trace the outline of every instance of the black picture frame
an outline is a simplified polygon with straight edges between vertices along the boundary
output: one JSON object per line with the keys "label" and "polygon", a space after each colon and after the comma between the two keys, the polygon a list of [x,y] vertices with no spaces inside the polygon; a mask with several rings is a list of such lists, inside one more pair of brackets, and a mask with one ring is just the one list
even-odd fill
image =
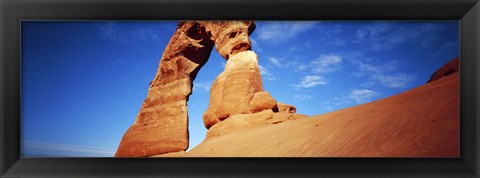
{"label": "black picture frame", "polygon": [[[415,176],[444,177],[478,177],[480,173],[479,150],[479,99],[480,19],[480,4],[478,0],[310,0],[176,0],[155,1],[151,0],[119,0],[113,1],[100,0],[0,0],[1,27],[0,96],[1,101],[0,114],[0,177],[174,177],[335,177],[392,177]],[[257,20],[459,20],[460,24],[461,94],[460,141],[461,158],[275,158],[131,158],[127,159],[105,158],[20,158],[20,21],[25,20],[181,20],[193,20],[244,20],[248,19]]]}

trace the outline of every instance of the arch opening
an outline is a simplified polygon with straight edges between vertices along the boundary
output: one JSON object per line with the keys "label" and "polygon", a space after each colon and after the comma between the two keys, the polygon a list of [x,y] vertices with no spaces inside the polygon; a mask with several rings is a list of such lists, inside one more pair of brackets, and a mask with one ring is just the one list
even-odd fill
{"label": "arch opening", "polygon": [[199,71],[206,63],[214,46],[219,55],[227,61],[225,69],[213,81],[210,93],[209,105],[202,117],[204,126],[208,129],[217,123],[235,114],[249,114],[266,110],[273,110],[277,107],[276,102],[267,92],[263,92],[256,53],[250,51],[251,47],[249,36],[255,28],[253,21],[181,21],[178,25],[163,54],[155,77],[149,87],[148,94],[134,123],[124,135],[115,155],[117,157],[132,157],[151,156],[168,153],[185,151],[189,148],[188,113],[187,103],[193,89],[193,83]]}

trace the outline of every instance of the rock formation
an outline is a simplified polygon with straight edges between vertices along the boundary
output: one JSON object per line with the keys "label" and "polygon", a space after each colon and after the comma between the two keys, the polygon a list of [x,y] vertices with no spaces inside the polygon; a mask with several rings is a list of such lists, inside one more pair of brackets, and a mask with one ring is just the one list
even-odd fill
{"label": "rock formation", "polygon": [[[267,116],[256,117],[252,115],[271,115],[268,110],[248,115],[241,114],[233,116],[211,127],[208,132],[208,138],[185,154],[184,157],[348,157],[392,157],[403,158],[407,157],[440,158],[458,158],[460,154],[460,126],[459,73],[455,72],[431,82],[401,93],[379,100],[327,113],[295,120],[275,118],[289,113],[293,108],[287,109],[284,104],[277,103],[278,110],[285,112],[274,113],[271,119],[261,120]],[[459,68],[452,68],[457,72]],[[266,122],[271,124],[261,124]]]}
{"label": "rock formation", "polygon": [[258,112],[265,110],[276,110],[277,107],[276,102],[268,93],[263,91],[261,77],[258,65],[257,57],[255,53],[251,51],[244,51],[230,57],[227,62],[225,69],[217,78],[213,83],[211,90],[210,104],[203,117],[205,125],[208,128],[219,122],[224,120],[229,117],[238,114],[248,114]]}
{"label": "rock formation", "polygon": [[192,82],[200,68],[205,64],[208,59],[214,44],[204,26],[196,22],[180,22],[177,27],[166,48],[162,56],[157,73],[148,90],[148,94],[133,125],[127,131],[124,135],[115,156],[122,157],[132,156],[133,157],[155,155],[165,153],[182,151],[188,149],[188,123],[187,100],[192,91]]}
{"label": "rock formation", "polygon": [[446,64],[444,65],[433,74],[427,82],[428,83],[439,79],[445,76],[446,76],[459,72],[459,57],[457,57],[455,58]]}
{"label": "rock formation", "polygon": [[240,52],[250,50],[251,48],[251,44],[249,36],[255,29],[255,23],[252,21],[210,21],[206,22],[199,22],[204,25],[211,35],[211,39],[215,42],[216,51],[224,58],[229,60],[230,56]]}
{"label": "rock formation", "polygon": [[294,106],[279,102],[278,101],[277,106],[279,111],[282,112],[292,113],[296,113],[296,107]]}
{"label": "rock formation", "polygon": [[[274,118],[273,112],[278,112],[276,100],[263,90],[257,55],[252,51],[249,36],[255,28],[254,21],[188,21],[179,23],[162,56],[157,73],[149,88],[147,96],[134,123],[124,135],[115,156],[120,157],[134,157],[160,155],[174,155],[183,153],[188,147],[188,119],[187,104],[188,98],[192,91],[192,83],[201,67],[205,64],[209,57],[211,51],[214,45],[221,56],[227,60],[225,69],[214,81],[211,89],[209,106],[203,117],[204,123],[207,129],[227,119],[232,120],[217,127],[213,131],[209,131],[209,135],[217,135],[243,129],[259,122]],[[232,128],[236,122],[248,123]],[[292,109],[286,109],[291,113]]]}
{"label": "rock formation", "polygon": [[[223,121],[216,124],[210,128],[207,132],[207,139],[237,132],[254,128],[259,127],[265,126],[271,124],[276,124],[285,122],[304,118],[309,117],[302,114],[298,114],[294,112],[282,111],[278,112],[274,112],[274,109],[269,108],[261,111],[247,114],[236,114],[229,117]],[[264,100],[264,104],[263,106],[273,106],[266,102],[265,101],[272,101],[270,100]],[[264,92],[258,92],[259,94]]]}

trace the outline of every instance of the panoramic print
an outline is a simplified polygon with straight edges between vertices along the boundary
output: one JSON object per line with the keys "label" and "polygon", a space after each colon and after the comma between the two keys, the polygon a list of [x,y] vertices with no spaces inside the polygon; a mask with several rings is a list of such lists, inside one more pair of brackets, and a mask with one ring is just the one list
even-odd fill
{"label": "panoramic print", "polygon": [[459,112],[459,21],[22,21],[21,46],[21,157],[149,157],[156,159],[167,157],[396,157],[402,158],[421,157],[437,158],[459,157]]}

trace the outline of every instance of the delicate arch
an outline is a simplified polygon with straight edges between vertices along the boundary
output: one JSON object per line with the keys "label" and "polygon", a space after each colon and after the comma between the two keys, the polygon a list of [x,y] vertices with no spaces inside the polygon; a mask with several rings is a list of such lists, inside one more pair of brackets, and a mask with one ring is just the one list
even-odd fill
{"label": "delicate arch", "polygon": [[[231,115],[256,112],[266,109],[276,108],[276,102],[267,94],[269,98],[269,106],[258,109],[259,102],[255,101],[251,104],[255,94],[262,91],[260,74],[256,55],[251,50],[249,35],[253,32],[255,25],[253,21],[181,21],[178,25],[163,54],[156,75],[149,88],[147,96],[134,123],[124,135],[115,156],[120,157],[135,156],[148,156],[174,152],[183,151],[188,148],[188,115],[187,104],[188,98],[192,91],[192,83],[201,67],[206,63],[214,45],[221,56],[228,60],[226,69],[215,81],[212,87],[210,105],[203,118],[206,127],[208,128]],[[236,99],[229,93],[242,92],[246,98]],[[217,85],[228,85],[233,87],[224,91],[223,86],[219,92]],[[235,82],[231,79],[244,77],[248,78],[242,82]],[[232,65],[233,61],[243,61],[236,64]],[[236,108],[231,111],[227,108]],[[265,99],[265,94],[260,95]]]}

